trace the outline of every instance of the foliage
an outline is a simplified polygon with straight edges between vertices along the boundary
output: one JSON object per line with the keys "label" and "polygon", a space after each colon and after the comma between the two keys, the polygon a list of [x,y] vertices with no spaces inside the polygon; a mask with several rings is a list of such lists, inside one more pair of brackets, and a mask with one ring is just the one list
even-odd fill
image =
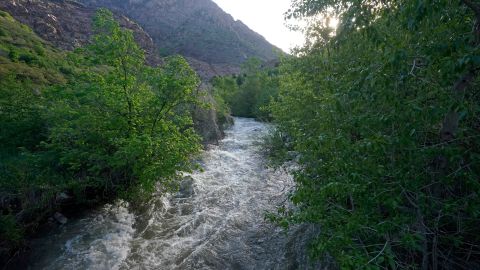
{"label": "foliage", "polygon": [[112,195],[123,194],[127,196],[146,195],[159,184],[164,191],[176,188],[179,172],[191,170],[190,158],[200,151],[199,136],[195,133],[190,112],[191,105],[198,103],[195,93],[199,83],[198,77],[183,57],[173,56],[166,58],[162,67],[146,67],[144,53],[134,41],[132,32],[121,28],[109,11],[100,9],[94,19],[93,27],[95,32],[91,45],[68,54],[51,49],[32,33],[22,27],[8,15],[1,16],[0,21],[9,23],[8,27],[0,26],[8,34],[0,39],[0,50],[8,50],[13,57],[9,59],[1,57],[0,76],[0,220],[6,231],[1,231],[1,237],[17,243],[24,221],[33,215],[41,219],[44,214],[57,207],[56,194],[64,192],[74,197],[73,205],[98,202]]}
{"label": "foliage", "polygon": [[322,234],[311,242],[311,255],[316,258],[332,255],[341,269],[474,269],[479,267],[480,257],[479,178],[480,174],[479,135],[480,110],[476,72],[479,67],[477,30],[471,31],[476,19],[470,8],[448,0],[429,1],[412,0],[384,2],[370,1],[315,1],[295,0],[290,16],[313,18],[328,14],[340,18],[341,22],[335,36],[325,36],[318,20],[313,23],[310,33],[315,42],[298,51],[298,55],[283,62],[280,69],[280,97],[271,104],[271,110],[279,131],[287,137],[290,147],[300,155],[300,169],[295,173],[296,189],[290,196],[295,208],[280,208],[278,214],[270,217],[279,224],[314,223],[320,225]]}
{"label": "foliage", "polygon": [[20,244],[23,240],[23,233],[21,229],[17,226],[16,221],[14,217],[10,215],[3,215],[1,216],[0,217],[0,238],[4,239],[8,239],[8,241],[13,243],[15,245],[20,245]]}
{"label": "foliage", "polygon": [[2,11],[0,18],[0,30],[5,34],[0,36],[0,146],[1,152],[17,152],[19,148],[34,150],[45,135],[45,123],[41,116],[42,104],[42,92],[45,87],[55,84],[62,84],[66,82],[66,76],[60,73],[58,66],[71,65],[63,53],[60,53],[48,45],[30,31],[12,18],[9,14]]}
{"label": "foliage", "polygon": [[[0,32],[3,33],[0,37],[0,78],[12,77],[21,83],[32,82],[39,88],[46,85],[53,84],[66,83],[66,78],[58,70],[59,64],[71,64],[65,58],[65,54],[58,51],[48,45],[33,33],[30,29],[14,20],[8,13],[3,13],[4,15],[0,16]],[[6,88],[5,83],[2,87]]]}
{"label": "foliage", "polygon": [[81,174],[83,178],[106,185],[116,185],[138,180],[145,189],[152,189],[156,181],[172,181],[178,171],[187,169],[189,155],[199,150],[198,139],[193,130],[193,125],[188,109],[184,105],[195,101],[193,93],[198,84],[198,79],[184,59],[176,56],[168,59],[162,68],[153,68],[145,67],[143,53],[135,43],[131,32],[120,28],[107,11],[101,10],[95,21],[94,25],[98,33],[94,38],[93,45],[86,49],[87,61],[97,64],[81,74],[81,80],[52,90],[50,94],[53,102],[49,105],[48,120],[52,123],[50,139],[45,147],[59,157],[57,163],[75,175]]}
{"label": "foliage", "polygon": [[265,120],[269,119],[268,111],[265,110],[266,105],[278,94],[278,80],[276,68],[265,67],[259,59],[251,58],[242,65],[242,75],[238,75],[229,77],[218,77],[213,80],[214,90],[214,94],[221,110],[230,111],[234,116],[259,118]]}

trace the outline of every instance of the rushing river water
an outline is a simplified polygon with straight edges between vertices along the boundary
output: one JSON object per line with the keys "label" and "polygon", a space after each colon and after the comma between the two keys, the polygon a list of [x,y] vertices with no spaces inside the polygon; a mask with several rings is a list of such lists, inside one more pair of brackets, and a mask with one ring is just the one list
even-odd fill
{"label": "rushing river water", "polygon": [[203,169],[188,176],[191,186],[185,185],[182,192],[177,194],[158,195],[147,205],[138,209],[133,209],[123,202],[107,205],[83,218],[70,222],[53,233],[35,241],[35,248],[30,269],[296,269],[307,269],[305,253],[303,245],[311,234],[308,227],[298,228],[286,234],[280,229],[264,221],[264,214],[286,199],[287,192],[293,185],[291,177],[282,170],[275,171],[267,167],[258,144],[269,129],[268,125],[249,119],[237,118],[234,126],[226,132],[226,138],[203,154],[201,162]]}

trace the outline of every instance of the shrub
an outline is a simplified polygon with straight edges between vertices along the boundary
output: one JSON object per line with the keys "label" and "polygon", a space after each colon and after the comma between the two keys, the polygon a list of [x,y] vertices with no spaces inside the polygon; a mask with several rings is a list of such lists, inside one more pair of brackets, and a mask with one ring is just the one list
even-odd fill
{"label": "shrub", "polygon": [[40,56],[45,56],[45,51],[44,47],[40,44],[35,44],[34,47],[34,51]]}
{"label": "shrub", "polygon": [[65,66],[61,66],[59,69],[60,72],[66,75],[72,75],[74,71],[75,70],[71,67],[66,65]]}
{"label": "shrub", "polygon": [[16,246],[19,246],[23,240],[23,233],[22,229],[18,226],[14,216],[12,215],[0,215],[0,239],[4,239]]}
{"label": "shrub", "polygon": [[29,53],[23,53],[19,55],[18,60],[24,62],[29,65],[31,65],[37,62],[38,64],[38,58],[35,56]]}
{"label": "shrub", "polygon": [[19,56],[18,51],[14,50],[16,49],[11,49],[8,56],[9,56],[10,60],[14,62],[15,62],[19,60]]}

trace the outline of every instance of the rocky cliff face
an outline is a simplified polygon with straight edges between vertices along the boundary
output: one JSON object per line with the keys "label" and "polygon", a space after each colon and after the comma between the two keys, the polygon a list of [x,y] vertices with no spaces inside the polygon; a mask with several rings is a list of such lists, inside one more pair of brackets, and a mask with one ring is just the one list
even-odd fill
{"label": "rocky cliff face", "polygon": [[254,56],[266,61],[276,58],[275,50],[280,50],[269,43],[260,35],[251,30],[240,21],[235,21],[230,15],[226,13],[211,0],[76,0],[97,7],[106,7],[121,12],[138,22],[151,36],[164,53],[176,53],[203,61],[212,64],[226,64],[234,66],[238,66],[248,58]]}
{"label": "rocky cliff face", "polygon": [[[7,11],[15,18],[19,21],[29,26],[41,37],[55,46],[62,49],[70,50],[87,44],[92,33],[91,22],[92,18],[95,13],[95,9],[86,7],[76,2],[67,0],[2,0],[0,3],[0,9]],[[136,23],[124,16],[116,14],[117,19],[123,27],[130,29],[134,32],[135,39],[146,52],[147,61],[152,65],[159,64],[161,61],[156,48],[151,37]]]}

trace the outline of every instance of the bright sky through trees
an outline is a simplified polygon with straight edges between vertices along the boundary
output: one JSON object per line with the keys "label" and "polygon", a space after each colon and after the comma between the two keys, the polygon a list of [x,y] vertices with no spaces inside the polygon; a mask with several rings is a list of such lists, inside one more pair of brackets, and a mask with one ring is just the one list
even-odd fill
{"label": "bright sky through trees", "polygon": [[236,20],[240,20],[252,29],[262,35],[271,43],[282,49],[286,52],[289,52],[291,48],[303,44],[304,40],[303,33],[290,31],[285,25],[284,14],[289,8],[291,0],[212,0],[215,2],[225,11],[233,16]]}

